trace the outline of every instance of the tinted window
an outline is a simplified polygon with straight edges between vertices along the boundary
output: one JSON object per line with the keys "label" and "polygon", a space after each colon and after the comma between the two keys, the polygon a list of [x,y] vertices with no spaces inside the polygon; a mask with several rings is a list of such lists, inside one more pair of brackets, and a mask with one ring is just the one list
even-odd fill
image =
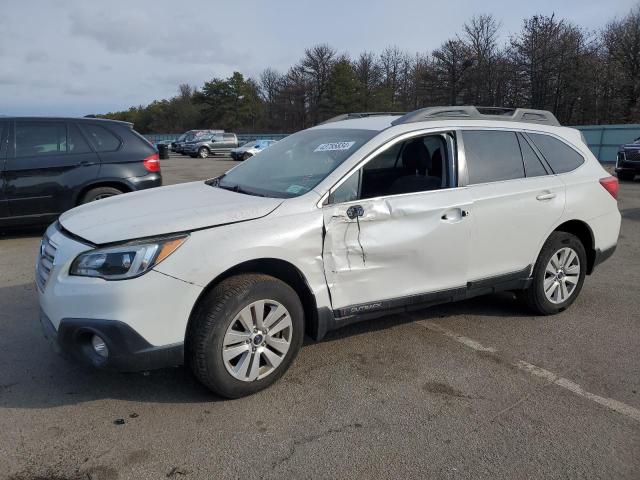
{"label": "tinted window", "polygon": [[515,179],[524,177],[524,170],[518,141],[514,132],[494,131],[464,131],[463,136],[469,180],[469,184],[475,184]]}
{"label": "tinted window", "polygon": [[518,141],[519,139],[525,170],[526,177],[534,177],[548,175],[541,161],[533,149],[522,135],[518,133]]}
{"label": "tinted window", "polygon": [[106,128],[95,124],[82,124],[82,130],[88,138],[94,149],[99,152],[108,152],[117,150],[120,145],[120,140]]}
{"label": "tinted window", "polygon": [[235,139],[235,135],[233,134],[224,134],[224,139],[226,140],[230,140]]}
{"label": "tinted window", "polygon": [[81,134],[78,128],[75,124],[68,124],[68,128],[67,149],[69,153],[87,153],[91,152],[90,147]]}
{"label": "tinted window", "polygon": [[15,143],[15,157],[46,155],[66,153],[66,127],[64,123],[60,122],[16,122]]}
{"label": "tinted window", "polygon": [[548,135],[530,133],[529,136],[543,155],[555,173],[563,173],[571,171],[577,168],[584,162],[584,158],[573,149],[563,142],[555,138]]}

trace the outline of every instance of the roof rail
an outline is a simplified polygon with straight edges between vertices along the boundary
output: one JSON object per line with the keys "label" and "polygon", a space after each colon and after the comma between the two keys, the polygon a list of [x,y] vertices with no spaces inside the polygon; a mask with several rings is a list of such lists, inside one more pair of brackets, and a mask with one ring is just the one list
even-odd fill
{"label": "roof rail", "polygon": [[436,107],[429,107],[410,112],[393,121],[391,125],[398,125],[407,123],[433,120],[454,119],[493,120],[510,121],[530,123],[538,123],[556,126],[561,126],[556,117],[551,112],[544,110],[540,110],[520,108],[492,107],[460,106],[438,106]]}
{"label": "roof rail", "polygon": [[336,116],[329,119],[320,123],[319,125],[345,120],[352,119],[360,118],[364,118],[372,116],[401,116],[406,114],[406,112],[356,112],[352,113],[347,113]]}

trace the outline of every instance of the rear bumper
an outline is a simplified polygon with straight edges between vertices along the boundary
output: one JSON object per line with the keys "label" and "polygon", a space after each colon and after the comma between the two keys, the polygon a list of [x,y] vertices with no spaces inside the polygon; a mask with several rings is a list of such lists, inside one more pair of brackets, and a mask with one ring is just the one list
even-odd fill
{"label": "rear bumper", "polygon": [[617,247],[617,244],[603,250],[596,249],[595,257],[592,269],[590,270],[592,271],[599,265],[611,257],[614,253]]}
{"label": "rear bumper", "polygon": [[[128,325],[119,321],[109,320],[66,318],[62,319],[57,330],[47,316],[41,310],[40,315],[40,321],[44,336],[48,339],[56,353],[60,354],[66,358],[97,368],[125,372],[143,371],[178,365],[184,363],[184,347],[183,343],[158,347],[154,347]],[[108,354],[105,358],[97,354],[93,349],[91,339],[93,335],[98,335],[107,344]]]}
{"label": "rear bumper", "polygon": [[151,173],[150,174],[138,177],[133,177],[127,178],[128,183],[129,183],[133,190],[141,190],[156,187],[162,186],[162,176],[160,172]]}

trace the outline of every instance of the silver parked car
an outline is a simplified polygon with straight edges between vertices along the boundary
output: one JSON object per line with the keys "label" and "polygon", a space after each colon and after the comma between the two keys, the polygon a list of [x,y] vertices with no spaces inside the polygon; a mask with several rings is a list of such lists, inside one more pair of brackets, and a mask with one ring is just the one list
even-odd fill
{"label": "silver parked car", "polygon": [[205,135],[184,143],[183,152],[188,155],[194,158],[198,157],[202,158],[206,158],[213,154],[220,153],[226,153],[239,146],[239,143],[236,135],[232,133],[215,133],[217,134]]}
{"label": "silver parked car", "polygon": [[230,151],[230,156],[235,160],[245,160],[265,149],[277,142],[277,140],[265,139],[256,139],[258,140],[253,140],[246,143],[241,146]]}

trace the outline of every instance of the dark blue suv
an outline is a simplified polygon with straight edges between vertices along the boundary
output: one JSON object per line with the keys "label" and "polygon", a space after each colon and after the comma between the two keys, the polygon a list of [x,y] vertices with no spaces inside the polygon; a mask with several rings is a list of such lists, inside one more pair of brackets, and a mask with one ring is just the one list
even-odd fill
{"label": "dark blue suv", "polygon": [[631,181],[634,179],[635,175],[640,174],[640,138],[637,138],[633,143],[622,145],[618,151],[615,171],[619,180],[625,181],[623,180]]}
{"label": "dark blue suv", "polygon": [[16,226],[37,225],[50,223],[63,212],[80,204],[127,192],[159,186],[162,182],[158,152],[150,143],[135,131],[131,123],[91,118],[68,118],[0,117],[0,228]]}

